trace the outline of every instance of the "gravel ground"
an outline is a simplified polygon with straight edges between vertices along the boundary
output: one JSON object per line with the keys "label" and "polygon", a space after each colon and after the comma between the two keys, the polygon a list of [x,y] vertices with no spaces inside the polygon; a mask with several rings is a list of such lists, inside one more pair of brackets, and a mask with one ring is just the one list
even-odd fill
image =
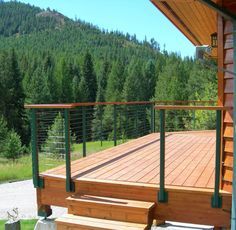
{"label": "gravel ground", "polygon": [[[19,218],[22,219],[27,219],[38,218],[37,216],[36,199],[36,190],[34,189],[32,180],[27,180],[25,181],[16,182],[12,183],[0,184],[0,219],[7,219],[7,212],[9,211],[11,212],[13,208],[18,208],[19,214]],[[51,217],[56,217],[60,216],[65,213],[66,213],[66,209],[64,208],[52,207],[53,211],[53,216]]]}
{"label": "gravel ground", "polygon": [[[32,180],[27,180],[25,181],[16,182],[12,183],[0,184],[0,219],[7,219],[7,212],[9,211],[11,212],[13,208],[18,208],[19,214],[19,219],[30,219],[37,218],[36,199],[36,192],[33,186]],[[212,227],[195,225],[182,224],[173,222],[167,222],[165,225],[157,227],[152,227],[152,230],[162,230],[160,229],[167,230],[212,230]],[[53,211],[52,219],[60,216],[67,212],[66,208],[52,207]]]}

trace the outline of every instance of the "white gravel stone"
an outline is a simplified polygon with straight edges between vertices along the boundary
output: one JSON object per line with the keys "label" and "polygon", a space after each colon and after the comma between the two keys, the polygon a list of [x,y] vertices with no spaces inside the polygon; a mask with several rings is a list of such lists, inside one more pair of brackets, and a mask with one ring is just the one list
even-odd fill
{"label": "white gravel stone", "polygon": [[[7,219],[7,212],[9,211],[11,212],[13,208],[18,208],[19,214],[19,218],[22,219],[29,219],[38,218],[37,214],[36,199],[36,190],[34,189],[32,180],[25,180],[27,181],[22,181],[10,183],[0,184],[0,219]],[[52,206],[53,212],[52,218],[58,217],[66,213],[68,209],[64,208],[56,207]]]}

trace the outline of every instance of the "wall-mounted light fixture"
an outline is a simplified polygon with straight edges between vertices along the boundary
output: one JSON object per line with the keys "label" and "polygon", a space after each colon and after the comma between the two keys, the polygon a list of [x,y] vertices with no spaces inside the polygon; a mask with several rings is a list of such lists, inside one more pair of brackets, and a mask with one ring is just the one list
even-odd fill
{"label": "wall-mounted light fixture", "polygon": [[212,48],[216,48],[218,44],[217,35],[216,31],[215,33],[211,34],[211,46]]}

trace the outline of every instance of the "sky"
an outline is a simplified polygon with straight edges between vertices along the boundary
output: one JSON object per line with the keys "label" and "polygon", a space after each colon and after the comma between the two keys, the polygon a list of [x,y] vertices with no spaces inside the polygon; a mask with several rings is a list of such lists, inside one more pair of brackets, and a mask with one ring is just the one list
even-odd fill
{"label": "sky", "polygon": [[136,34],[138,40],[144,40],[146,36],[149,41],[152,37],[160,44],[161,50],[165,49],[169,52],[175,52],[182,55],[182,57],[195,55],[195,48],[192,44],[149,0],[66,0],[19,0],[22,2],[37,6],[44,9],[50,6],[50,9],[54,9],[68,17],[73,19],[77,18],[90,23],[104,29],[108,29],[108,31],[117,30],[125,33]]}

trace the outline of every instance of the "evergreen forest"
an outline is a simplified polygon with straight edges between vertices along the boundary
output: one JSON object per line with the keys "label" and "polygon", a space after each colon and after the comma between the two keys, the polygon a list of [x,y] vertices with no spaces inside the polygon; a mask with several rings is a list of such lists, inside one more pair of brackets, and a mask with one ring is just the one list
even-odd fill
{"label": "evergreen forest", "polygon": [[11,154],[17,151],[21,153],[27,152],[30,141],[30,128],[28,111],[24,109],[24,104],[47,103],[98,102],[178,100],[217,100],[217,85],[216,70],[211,67],[215,65],[214,60],[206,60],[207,65],[191,57],[182,58],[179,54],[168,52],[160,47],[155,39],[139,41],[135,35],[125,34],[118,31],[108,31],[97,27],[78,19],[71,20],[53,9],[41,9],[37,7],[15,1],[8,2],[0,1],[0,153],[9,158],[15,158]]}

